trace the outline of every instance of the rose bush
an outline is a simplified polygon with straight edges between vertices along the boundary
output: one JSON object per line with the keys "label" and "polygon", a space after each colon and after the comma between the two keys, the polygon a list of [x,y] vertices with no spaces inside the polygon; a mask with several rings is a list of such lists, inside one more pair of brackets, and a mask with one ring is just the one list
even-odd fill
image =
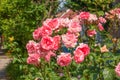
{"label": "rose bush", "polygon": [[[113,52],[109,50],[108,50],[106,45],[104,45],[105,40],[103,43],[100,43],[97,37],[101,33],[105,33],[104,24],[107,22],[105,18],[101,17],[102,16],[98,17],[97,15],[89,13],[90,12],[80,12],[72,18],[67,18],[69,17],[64,18],[58,17],[60,18],[47,19],[43,22],[42,26],[37,28],[33,33],[33,39],[35,40],[31,40],[27,43],[26,47],[28,52],[28,56],[27,63],[29,64],[33,64],[36,68],[40,69],[40,79],[44,79],[44,80],[48,79],[52,79],[51,72],[55,73],[57,77],[55,78],[58,79],[65,79],[72,80],[78,76],[81,76],[81,80],[106,80],[119,79],[116,77],[111,77],[113,69],[118,61],[118,60],[117,56],[110,52]],[[113,10],[111,13],[119,18],[120,12],[118,8],[115,14]],[[114,73],[116,72],[119,77],[120,72],[119,67],[119,63],[116,68]],[[59,76],[59,72],[63,74],[63,77]],[[106,17],[110,16],[107,12]],[[113,56],[117,58],[112,58]],[[107,70],[108,72],[105,71]]]}

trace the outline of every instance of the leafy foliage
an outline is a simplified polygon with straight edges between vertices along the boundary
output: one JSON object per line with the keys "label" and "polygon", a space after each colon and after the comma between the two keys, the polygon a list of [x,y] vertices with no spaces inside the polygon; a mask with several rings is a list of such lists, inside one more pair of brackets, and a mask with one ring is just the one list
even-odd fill
{"label": "leafy foliage", "polygon": [[20,45],[18,46],[24,49],[25,49],[25,44],[28,40],[32,38],[32,36],[28,34],[31,34],[35,28],[41,25],[41,23],[45,18],[50,17],[50,16],[55,14],[57,9],[58,2],[56,1],[52,2],[48,0],[47,1],[37,2],[30,0],[1,0],[0,7],[0,16],[1,20],[0,22],[1,30],[5,32],[3,32],[6,42],[8,39],[8,37],[14,36],[15,41],[17,41]]}
{"label": "leafy foliage", "polygon": [[[25,47],[28,40],[32,39],[32,35],[31,35],[34,29],[40,26],[41,26],[41,22],[45,19],[49,17],[54,17],[55,13],[56,15],[57,8],[59,4],[59,1],[55,0],[54,1],[48,0],[0,0],[0,32],[4,37],[4,47],[7,48],[7,54],[8,54],[12,55],[13,59],[13,63],[9,64],[11,65],[7,67],[10,69],[8,70],[9,76],[14,77],[10,79],[13,80],[31,80],[30,77],[30,76],[34,75],[33,72],[30,71],[26,69],[28,65],[26,63],[26,59],[27,55]],[[24,78],[21,77],[23,76]],[[26,77],[28,76],[29,78]],[[34,76],[33,79],[35,78]],[[18,67],[20,68],[17,68]],[[36,72],[37,74],[37,71]]]}
{"label": "leafy foliage", "polygon": [[104,11],[105,12],[111,9],[112,7],[113,9],[113,4],[111,4],[115,1],[113,0],[67,0],[66,6],[69,8],[73,9],[74,10],[80,10],[94,12],[98,14],[99,15],[104,15]]}

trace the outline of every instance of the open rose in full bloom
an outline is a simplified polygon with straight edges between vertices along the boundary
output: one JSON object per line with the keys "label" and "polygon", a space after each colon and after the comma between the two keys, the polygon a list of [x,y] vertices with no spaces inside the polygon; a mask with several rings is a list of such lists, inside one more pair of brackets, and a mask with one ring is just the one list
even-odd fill
{"label": "open rose in full bloom", "polygon": [[119,62],[115,69],[116,74],[119,76],[120,76],[120,64]]}
{"label": "open rose in full bloom", "polygon": [[84,53],[78,48],[74,51],[74,59],[76,63],[80,63],[84,61],[84,57],[85,57]]}
{"label": "open rose in full bloom", "polygon": [[37,43],[35,41],[31,40],[26,44],[26,46],[28,53],[28,54],[32,54],[35,53],[36,49],[36,45]]}
{"label": "open rose in full bloom", "polygon": [[68,18],[59,18],[59,25],[64,27],[68,27],[70,22],[72,21]]}
{"label": "open rose in full bloom", "polygon": [[79,18],[83,20],[87,20],[90,16],[90,13],[88,12],[82,12],[79,14]]}
{"label": "open rose in full bloom", "polygon": [[39,40],[41,37],[41,28],[36,28],[38,29],[35,29],[33,33],[33,37],[35,40]]}
{"label": "open rose in full bloom", "polygon": [[96,33],[96,31],[94,30],[87,30],[87,34],[89,37],[93,37]]}
{"label": "open rose in full bloom", "polygon": [[41,40],[40,44],[43,49],[48,50],[52,50],[54,46],[54,42],[52,37],[48,36],[44,36]]}
{"label": "open rose in full bloom", "polygon": [[68,47],[75,47],[77,43],[77,36],[75,34],[71,33],[67,33],[62,35],[62,40],[65,46]]}
{"label": "open rose in full bloom", "polygon": [[48,36],[44,36],[41,40],[40,44],[42,48],[42,49],[47,50],[57,50],[59,47],[61,38],[59,37],[61,36],[56,36],[52,37]]}
{"label": "open rose in full bloom", "polygon": [[64,66],[68,66],[71,62],[72,61],[71,54],[69,53],[62,53],[58,56],[57,60],[57,64],[63,67]]}
{"label": "open rose in full bloom", "polygon": [[44,21],[44,25],[47,25],[48,26],[53,30],[57,29],[59,26],[59,19],[57,18],[53,19],[49,19],[46,21]]}
{"label": "open rose in full bloom", "polygon": [[96,15],[94,14],[90,14],[88,21],[92,22],[97,20],[98,19]]}
{"label": "open rose in full bloom", "polygon": [[49,26],[43,25],[41,28],[41,32],[40,30],[41,34],[42,38],[43,36],[47,36],[52,34],[52,30]]}
{"label": "open rose in full bloom", "polygon": [[77,46],[76,50],[79,50],[83,52],[86,57],[90,52],[90,49],[88,45],[83,43],[80,43],[79,46]]}
{"label": "open rose in full bloom", "polygon": [[36,40],[40,40],[41,37],[51,35],[52,34],[52,30],[49,26],[43,25],[43,26],[37,29],[33,32],[33,38]]}
{"label": "open rose in full bloom", "polygon": [[68,31],[74,33],[80,32],[82,29],[81,24],[80,26],[79,22],[71,21],[69,24],[69,26]]}
{"label": "open rose in full bloom", "polygon": [[30,64],[37,65],[35,66],[39,65],[40,59],[39,61],[40,55],[38,54],[34,54],[30,55],[27,59],[27,63]]}
{"label": "open rose in full bloom", "polygon": [[106,19],[102,17],[99,17],[99,22],[102,23],[106,23]]}

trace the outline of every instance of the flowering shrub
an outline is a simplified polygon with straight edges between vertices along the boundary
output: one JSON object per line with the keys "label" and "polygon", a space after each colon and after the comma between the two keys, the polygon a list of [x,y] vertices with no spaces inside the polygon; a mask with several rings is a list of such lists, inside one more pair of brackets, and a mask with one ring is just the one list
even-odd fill
{"label": "flowering shrub", "polygon": [[[110,61],[103,58],[105,58],[104,53],[110,53],[105,44],[102,48],[101,45],[97,44],[96,43],[97,39],[96,40],[96,36],[104,30],[103,24],[107,23],[106,22],[106,19],[102,17],[97,17],[97,15],[89,13],[90,12],[81,12],[72,18],[67,18],[69,17],[63,18],[59,18],[47,19],[43,22],[42,26],[37,28],[33,33],[33,39],[35,40],[30,40],[27,44],[26,46],[28,53],[27,63],[35,65],[37,68],[41,70],[41,75],[39,76],[44,78],[40,78],[45,80],[47,79],[51,79],[51,76],[48,74],[51,72],[47,72],[46,69],[47,68],[51,69],[54,73],[55,69],[58,69],[57,70],[56,74],[62,73],[67,75],[65,76],[63,75],[65,78],[66,79],[70,80],[76,76],[81,76],[81,79],[88,79],[92,80],[91,77],[92,75],[92,79],[95,75],[96,77],[95,79],[103,80],[103,76],[105,80],[109,80],[107,76],[107,78],[104,77],[104,74],[108,74],[106,72],[106,66],[110,66],[111,63],[107,61]],[[119,67],[116,67],[115,71],[119,76]],[[73,73],[73,66],[76,73]],[[58,79],[60,79],[60,76],[57,76]],[[103,73],[101,76],[101,72],[103,71]],[[113,79],[112,77],[110,80]],[[107,16],[109,16],[108,13]],[[52,66],[56,66],[56,68],[55,67]],[[97,45],[96,47],[95,44]],[[72,70],[71,68],[72,66]]]}

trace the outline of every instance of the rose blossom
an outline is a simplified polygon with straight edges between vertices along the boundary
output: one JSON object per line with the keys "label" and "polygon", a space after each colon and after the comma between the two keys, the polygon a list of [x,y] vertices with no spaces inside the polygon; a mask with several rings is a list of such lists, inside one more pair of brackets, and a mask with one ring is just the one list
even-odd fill
{"label": "rose blossom", "polygon": [[120,76],[120,64],[119,62],[115,69],[116,74],[119,76]]}
{"label": "rose blossom", "polygon": [[79,14],[79,18],[85,20],[87,20],[89,18],[90,14],[89,12],[82,12]]}
{"label": "rose blossom", "polygon": [[27,50],[29,54],[31,54],[35,53],[36,49],[36,42],[32,40],[30,40],[26,45]]}
{"label": "rose blossom", "polygon": [[53,48],[54,44],[53,38],[48,36],[44,36],[41,40],[40,44],[43,49],[47,50],[51,50]]}
{"label": "rose blossom", "polygon": [[64,34],[62,36],[62,40],[65,46],[68,47],[75,47],[77,43],[77,36],[75,34],[69,33]]}
{"label": "rose blossom", "polygon": [[79,22],[80,24],[79,15],[77,15],[71,19],[73,20],[71,21]]}
{"label": "rose blossom", "polygon": [[69,26],[68,31],[74,33],[80,32],[82,29],[81,24],[80,26],[79,22],[71,21],[69,24]]}
{"label": "rose blossom", "polygon": [[40,54],[41,52],[41,48],[40,43],[36,43],[35,48],[35,53]]}
{"label": "rose blossom", "polygon": [[96,31],[94,30],[87,30],[87,34],[89,37],[93,37],[96,33]]}
{"label": "rose blossom", "polygon": [[28,53],[29,56],[35,53],[40,54],[41,53],[41,49],[39,48],[41,48],[40,44],[35,42],[36,41],[30,40],[27,44],[26,46]]}
{"label": "rose blossom", "polygon": [[106,23],[106,19],[102,17],[99,17],[99,22],[102,23]]}
{"label": "rose blossom", "polygon": [[40,55],[38,54],[34,54],[30,55],[27,59],[27,63],[29,64],[32,64],[37,66],[38,65],[40,61],[39,62]]}
{"label": "rose blossom", "polygon": [[57,18],[53,18],[55,19],[50,19],[45,22],[44,21],[44,25],[47,25],[53,30],[57,29],[59,26],[59,19]]}
{"label": "rose blossom", "polygon": [[63,67],[64,66],[68,66],[70,64],[71,60],[72,60],[71,55],[70,53],[62,53],[58,56],[57,60],[57,64]]}
{"label": "rose blossom", "polygon": [[43,38],[43,36],[47,36],[52,34],[52,30],[49,26],[43,25],[41,28],[41,32],[40,32],[42,36]]}
{"label": "rose blossom", "polygon": [[115,8],[115,12],[117,13],[120,13],[120,8]]}
{"label": "rose blossom", "polygon": [[37,28],[39,29],[35,29],[33,33],[33,37],[35,40],[39,40],[41,38],[41,34],[40,31],[41,33],[41,28]]}
{"label": "rose blossom", "polygon": [[84,53],[78,48],[74,51],[74,59],[76,63],[80,63],[84,61],[84,57],[85,57]]}
{"label": "rose blossom", "polygon": [[90,14],[88,21],[92,22],[97,20],[98,19],[96,15],[94,14]]}
{"label": "rose blossom", "polygon": [[100,22],[98,25],[99,30],[102,31],[104,30],[104,28]]}
{"label": "rose blossom", "polygon": [[77,46],[76,50],[79,50],[83,52],[86,57],[90,52],[90,49],[88,45],[83,43],[80,43],[79,46]]}
{"label": "rose blossom", "polygon": [[67,18],[59,18],[59,22],[60,26],[67,27],[69,26],[70,20]]}

